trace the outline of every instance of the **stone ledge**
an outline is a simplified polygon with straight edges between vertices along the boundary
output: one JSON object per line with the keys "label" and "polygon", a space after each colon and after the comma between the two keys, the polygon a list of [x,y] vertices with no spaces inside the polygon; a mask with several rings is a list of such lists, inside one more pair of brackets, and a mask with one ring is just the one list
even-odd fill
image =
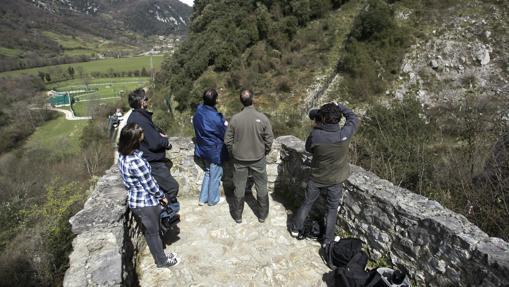
{"label": "stone ledge", "polygon": [[[405,266],[419,285],[436,286],[507,286],[509,279],[509,244],[501,239],[490,237],[463,216],[441,206],[438,202],[396,186],[357,166],[351,166],[353,173],[345,184],[342,212],[338,218],[338,225],[353,235],[363,239],[369,246],[371,258],[376,260],[384,256],[389,258],[396,265]],[[303,142],[296,138],[291,136],[277,138],[281,145],[281,171],[278,178],[283,184],[275,192],[293,201],[302,202],[309,171],[309,155],[303,151]],[[317,203],[323,209],[323,200]]]}
{"label": "stone ledge", "polygon": [[116,164],[105,173],[98,182],[94,190],[85,204],[83,209],[69,220],[72,226],[72,230],[77,236],[73,241],[73,251],[70,256],[69,268],[65,274],[63,286],[70,287],[95,286],[125,286],[123,256],[124,236],[125,232],[124,228],[127,208],[126,201],[127,194],[121,182]]}
{"label": "stone ledge", "polygon": [[[345,184],[344,205],[338,220],[339,226],[367,242],[373,260],[383,256],[391,260],[393,264],[405,266],[419,285],[436,286],[507,286],[509,279],[509,244],[498,238],[491,238],[463,216],[442,207],[439,203],[396,186],[359,167],[352,166],[353,174]],[[83,210],[70,219],[73,231],[79,235],[73,241],[74,250],[70,257],[70,266],[65,275],[64,286],[130,286],[137,276],[130,273],[135,269],[133,257],[143,243],[134,223],[127,212],[126,199],[127,195],[119,177],[117,167],[113,166],[99,181]],[[310,155],[304,151],[304,142],[292,135],[276,138],[273,150],[268,156],[269,188],[276,195],[297,203],[301,204],[309,172]],[[203,174],[193,161],[193,145],[190,139],[172,139],[174,148],[169,155],[176,165],[171,171],[181,184],[181,196],[189,197],[197,195]],[[323,200],[318,202],[318,208],[323,205]]]}

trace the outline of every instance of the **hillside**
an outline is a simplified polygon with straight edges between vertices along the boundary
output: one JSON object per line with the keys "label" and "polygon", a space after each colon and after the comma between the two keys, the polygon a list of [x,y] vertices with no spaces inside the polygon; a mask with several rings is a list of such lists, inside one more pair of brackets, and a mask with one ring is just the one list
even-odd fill
{"label": "hillside", "polygon": [[192,8],[176,0],[144,0],[140,1],[130,0],[109,1],[105,0],[77,0],[55,1],[44,0],[30,1],[4,0],[0,5],[0,36],[3,40],[0,45],[0,71],[13,70],[17,69],[82,61],[103,56],[113,56],[134,55],[149,50],[155,45],[161,46],[171,44],[173,39],[185,35]]}
{"label": "hillside", "polygon": [[[450,0],[446,1],[431,0],[425,1],[408,0],[294,1],[200,1],[195,3],[188,37],[176,53],[164,61],[156,83],[159,108],[155,113],[159,124],[171,130],[190,131],[187,118],[192,112],[205,88],[214,87],[221,91],[221,111],[230,116],[240,109],[237,96],[241,86],[255,90],[257,107],[271,117],[276,135],[291,134],[305,137],[311,124],[306,119],[306,109],[333,100],[347,103],[364,118],[352,149],[352,157],[354,162],[399,185],[438,200],[449,208],[461,213],[492,235],[509,238],[509,213],[504,206],[509,200],[507,184],[503,180],[509,169],[506,162],[498,160],[504,136],[508,130],[508,26],[506,21],[509,9],[505,1]],[[169,107],[179,111],[174,120],[165,112]]]}

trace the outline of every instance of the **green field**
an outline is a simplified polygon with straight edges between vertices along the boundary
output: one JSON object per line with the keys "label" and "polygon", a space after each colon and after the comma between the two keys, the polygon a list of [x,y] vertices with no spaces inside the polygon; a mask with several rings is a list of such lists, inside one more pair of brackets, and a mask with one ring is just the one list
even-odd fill
{"label": "green field", "polygon": [[151,65],[151,57],[152,59],[152,64],[155,70],[159,70],[161,64],[164,56],[138,56],[140,57],[118,58],[105,59],[86,62],[49,66],[4,72],[0,73],[0,77],[5,76],[35,75],[37,75],[39,71],[49,72],[53,69],[61,69],[66,70],[70,65],[75,69],[76,73],[75,77],[78,77],[78,67],[82,67],[84,73],[89,74],[94,72],[107,73],[112,70],[116,72],[124,72],[140,70],[144,67],[149,72]]}
{"label": "green field", "polygon": [[[126,102],[126,95],[131,91],[137,88],[147,86],[149,83],[150,78],[111,78],[107,79],[99,79],[91,81],[88,86],[91,90],[90,92],[74,96],[75,102],[72,106],[76,116],[83,116],[92,115],[94,110],[99,106],[108,103],[116,103],[120,101]],[[86,90],[86,86],[78,80],[70,80],[72,81],[61,82],[54,88],[58,91]]]}
{"label": "green field", "polygon": [[100,38],[96,37],[89,36],[85,38],[65,35],[54,33],[50,31],[44,31],[43,35],[59,43],[64,50],[64,54],[74,56],[80,55],[93,56],[99,53],[103,53],[109,51],[131,51],[135,49],[135,47],[127,45],[118,44],[110,41],[106,41]]}
{"label": "green field", "polygon": [[18,55],[19,51],[15,49],[6,48],[4,47],[0,47],[0,55],[8,57],[16,57]]}
{"label": "green field", "polygon": [[62,155],[65,154],[76,154],[80,152],[79,140],[83,129],[88,123],[88,121],[72,121],[66,120],[63,114],[56,119],[49,121],[40,127],[30,136],[25,145],[25,148],[44,149],[52,149]]}

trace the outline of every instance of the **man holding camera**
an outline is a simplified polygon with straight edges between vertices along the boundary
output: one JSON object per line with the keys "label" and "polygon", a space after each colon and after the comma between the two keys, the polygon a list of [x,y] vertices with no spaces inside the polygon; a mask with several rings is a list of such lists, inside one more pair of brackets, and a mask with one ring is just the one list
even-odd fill
{"label": "man holding camera", "polygon": [[128,99],[130,107],[133,109],[127,121],[127,124],[134,123],[138,124],[143,130],[144,138],[140,145],[140,149],[143,153],[143,157],[147,160],[151,167],[151,174],[156,180],[159,186],[164,192],[169,202],[176,202],[176,198],[179,188],[178,184],[171,174],[170,169],[172,164],[170,160],[166,158],[166,151],[172,147],[168,139],[168,136],[155,126],[152,120],[152,113],[148,111],[148,98],[144,89],[138,88],[129,94]]}
{"label": "man holding camera", "polygon": [[[311,164],[311,174],[308,183],[304,202],[296,213],[290,228],[291,235],[296,237],[302,234],[304,222],[314,203],[322,192],[327,193],[325,220],[326,229],[322,246],[326,246],[334,240],[337,211],[341,199],[342,191],[342,183],[350,176],[349,157],[348,153],[350,141],[358,126],[358,119],[354,112],[341,104],[332,103],[328,103],[317,109],[311,110],[309,114],[310,119],[315,120],[315,125],[308,137],[305,146],[306,151],[310,152],[313,156]],[[338,124],[344,114],[346,121],[342,128]]]}

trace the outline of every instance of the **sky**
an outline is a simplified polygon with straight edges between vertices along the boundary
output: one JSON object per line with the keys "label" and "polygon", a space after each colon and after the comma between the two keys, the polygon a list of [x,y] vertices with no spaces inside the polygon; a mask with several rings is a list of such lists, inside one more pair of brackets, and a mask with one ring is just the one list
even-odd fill
{"label": "sky", "polygon": [[178,0],[190,6],[194,6],[193,5],[194,0]]}

